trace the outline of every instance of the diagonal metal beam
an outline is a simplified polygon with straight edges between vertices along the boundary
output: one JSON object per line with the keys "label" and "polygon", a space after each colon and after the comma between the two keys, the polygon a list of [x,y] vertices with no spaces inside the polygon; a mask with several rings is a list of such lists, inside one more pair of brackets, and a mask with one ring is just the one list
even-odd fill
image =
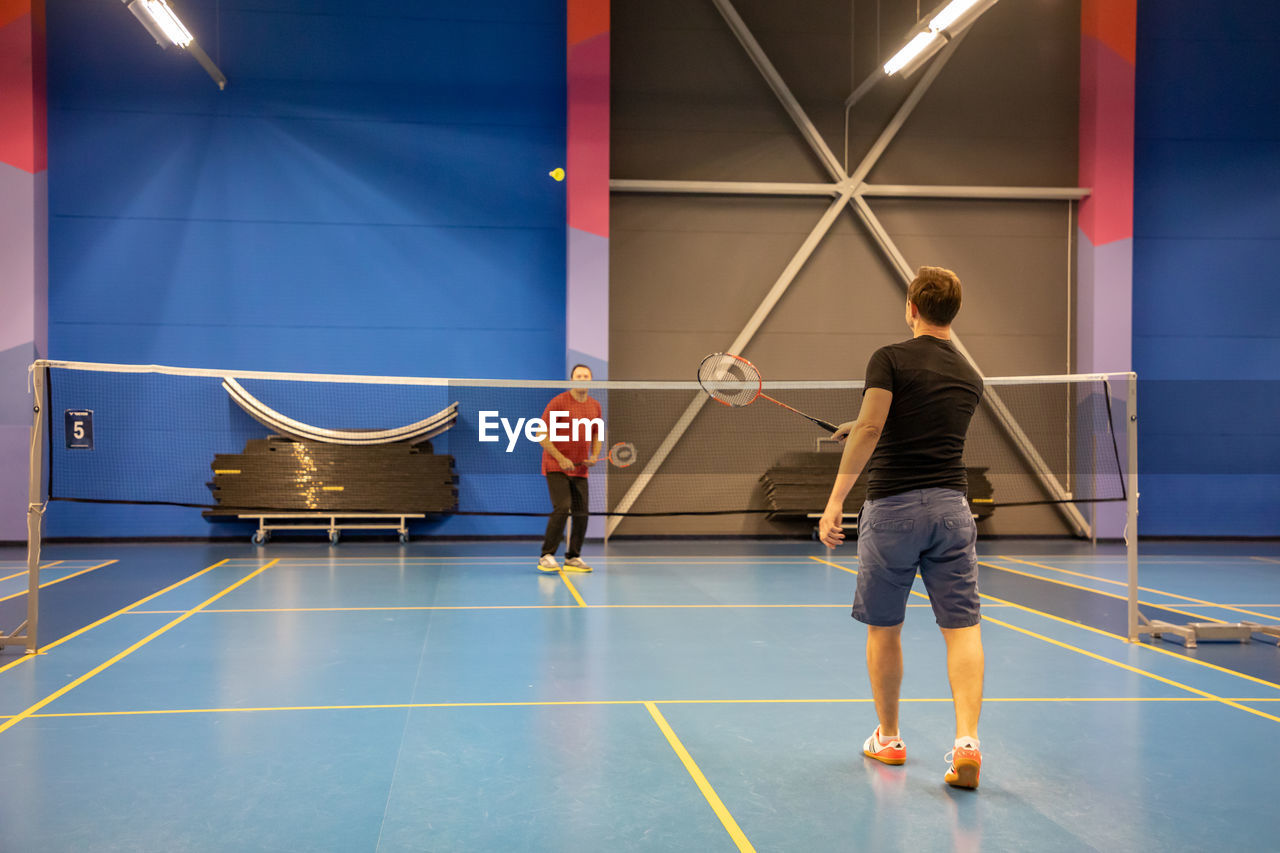
{"label": "diagonal metal beam", "polygon": [[[998,394],[993,388],[987,388],[984,397],[999,423],[1050,495],[1061,503],[1053,504],[1079,536],[1091,537],[1091,527],[1075,505],[1069,502],[1070,496],[1024,432]],[[914,278],[915,272],[863,198],[858,196],[852,199],[853,208],[889,261],[905,288]],[[952,342],[963,357],[981,375],[986,376],[957,334],[952,332]]]}
{"label": "diagonal metal beam", "polygon": [[964,39],[963,32],[945,46],[919,80],[855,170],[849,176],[858,185],[863,182],[870,171],[878,161],[925,95]]}
{"label": "diagonal metal beam", "polygon": [[[853,191],[847,187],[831,204],[786,266],[747,323],[728,348],[728,352],[741,354],[835,222],[848,203]],[[708,398],[704,393],[697,393],[649,460],[640,474],[613,510],[617,513],[626,513],[632,507],[701,410]],[[621,515],[611,515],[606,526],[606,538],[613,533],[622,520]]]}
{"label": "diagonal metal beam", "polygon": [[716,7],[797,126],[826,169],[836,181],[842,181],[847,177],[840,162],[821,136],[729,0],[711,0]]}
{"label": "diagonal metal beam", "polygon": [[[960,33],[948,43],[930,65],[852,174],[847,174],[729,1],[712,0],[779,100],[837,184],[833,187],[820,184],[795,185],[737,182],[611,181],[611,190],[650,192],[687,192],[774,195],[792,195],[798,187],[806,189],[803,195],[828,194],[832,188],[840,193],[783,272],[729,351],[740,354],[830,228],[844,204],[851,205],[906,286],[914,277],[914,272],[867,204],[862,195],[889,195],[863,183],[866,176],[879,160],[963,40],[965,33]],[[1067,493],[994,390],[988,389],[986,397],[998,420],[1047,490],[1058,500],[1067,500]],[[628,512],[701,410],[706,398],[700,393],[690,404],[615,509],[620,513]],[[999,198],[1024,197],[1006,194],[1021,188],[942,187],[918,188],[898,186],[889,190],[907,190],[902,197]],[[1073,503],[1055,504],[1079,536],[1090,536],[1090,527]],[[985,375],[957,335],[952,336],[958,351],[980,375]],[[848,107],[875,83],[869,79],[849,98]],[[607,540],[621,521],[621,515],[610,516],[605,535]],[[1029,188],[1037,199],[1060,190]]]}

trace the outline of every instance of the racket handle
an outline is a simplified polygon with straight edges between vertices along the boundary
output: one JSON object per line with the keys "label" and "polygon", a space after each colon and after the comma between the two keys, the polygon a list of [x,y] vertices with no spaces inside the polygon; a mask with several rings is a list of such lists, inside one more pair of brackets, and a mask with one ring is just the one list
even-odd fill
{"label": "racket handle", "polygon": [[835,433],[839,428],[838,426],[821,419],[812,417],[809,417],[810,420],[822,428],[830,433]]}

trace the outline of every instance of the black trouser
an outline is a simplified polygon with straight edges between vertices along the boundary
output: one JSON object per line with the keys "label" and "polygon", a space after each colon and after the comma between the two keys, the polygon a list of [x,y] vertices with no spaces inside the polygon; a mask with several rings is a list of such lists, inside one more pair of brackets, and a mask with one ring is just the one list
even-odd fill
{"label": "black trouser", "polygon": [[563,538],[566,519],[572,514],[573,522],[570,537],[565,553],[566,560],[578,557],[585,537],[588,520],[588,481],[586,477],[572,477],[560,472],[549,472],[546,477],[553,509],[548,519],[541,554],[555,554]]}

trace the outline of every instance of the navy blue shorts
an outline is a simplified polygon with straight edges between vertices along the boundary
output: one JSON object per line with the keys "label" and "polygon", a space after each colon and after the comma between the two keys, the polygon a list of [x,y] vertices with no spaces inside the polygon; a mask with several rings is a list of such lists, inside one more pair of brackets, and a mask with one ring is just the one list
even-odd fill
{"label": "navy blue shorts", "polygon": [[852,617],[872,626],[896,626],[904,621],[906,605],[917,569],[922,576],[938,625],[944,628],[965,628],[980,622],[980,607],[977,584],[976,526],[964,494],[953,490],[935,488],[911,491],[864,503],[859,516],[858,535],[859,573]]}

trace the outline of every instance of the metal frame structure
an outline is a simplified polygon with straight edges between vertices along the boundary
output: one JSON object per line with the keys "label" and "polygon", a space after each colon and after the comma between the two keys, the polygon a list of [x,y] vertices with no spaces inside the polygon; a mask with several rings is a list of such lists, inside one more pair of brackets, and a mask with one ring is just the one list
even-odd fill
{"label": "metal frame structure", "polygon": [[[862,222],[880,251],[896,272],[905,291],[915,273],[865,200],[869,197],[1034,200],[1079,200],[1091,194],[1087,188],[875,185],[864,181],[963,41],[962,32],[941,49],[858,165],[849,172],[831,150],[729,0],[711,0],[830,177],[833,183],[732,182],[610,179],[612,192],[765,196],[832,196],[835,200],[776,280],[774,286],[727,351],[741,353],[835,221],[835,214],[848,205]],[[1049,494],[1063,501],[1070,496],[1049,470],[996,393],[988,391],[988,398],[1002,427]],[[703,399],[693,400],[617,507],[624,512],[633,504],[702,408]],[[1092,526],[1073,503],[1054,504],[1075,534],[1091,538]],[[873,74],[846,99],[846,112],[885,75]],[[979,374],[986,375],[954,333],[956,347]],[[606,540],[622,520],[614,515],[606,527]]]}
{"label": "metal frame structure", "polygon": [[[420,519],[426,517],[424,513],[300,512],[240,513],[237,518],[245,520],[257,520],[258,527],[251,537],[252,544],[262,545],[269,541],[272,531],[311,530],[326,530],[331,544],[338,544],[342,530],[360,529],[364,530],[385,529],[395,529],[402,544],[409,541],[408,519]],[[269,524],[272,520],[286,522],[278,524]],[[309,523],[324,520],[328,523]]]}
{"label": "metal frame structure", "polygon": [[28,574],[27,619],[10,633],[0,633],[0,646],[23,644],[27,654],[36,654],[38,628],[40,577],[39,568],[43,516],[46,505],[43,492],[43,453],[45,444],[46,396],[46,368],[38,363],[31,370],[34,394],[33,411],[33,424],[31,433],[27,523],[27,558]]}

